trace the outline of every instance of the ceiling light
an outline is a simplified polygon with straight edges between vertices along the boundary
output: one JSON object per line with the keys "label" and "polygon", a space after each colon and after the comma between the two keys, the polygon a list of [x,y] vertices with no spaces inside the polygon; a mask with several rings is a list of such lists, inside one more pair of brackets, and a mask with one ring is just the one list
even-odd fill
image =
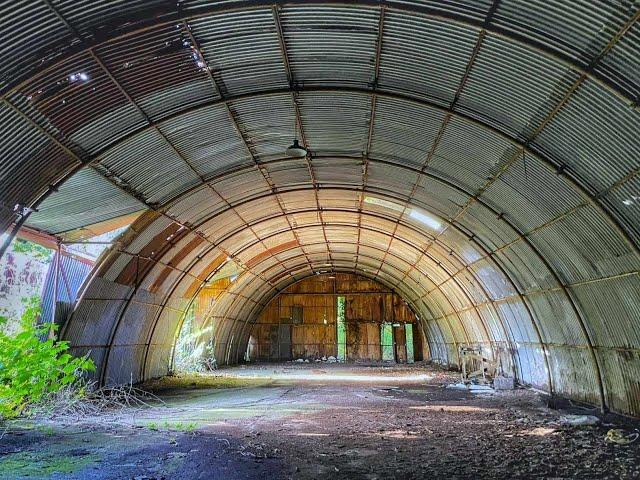
{"label": "ceiling light", "polygon": [[294,139],[293,144],[286,149],[286,155],[293,158],[297,158],[306,156],[307,152],[305,148],[300,145],[298,139]]}
{"label": "ceiling light", "polygon": [[420,211],[416,209],[412,209],[409,215],[412,218],[422,223],[428,227],[434,230],[438,231],[443,227],[440,221],[424,212]]}
{"label": "ceiling light", "polygon": [[375,197],[365,196],[364,203],[370,204],[378,206],[401,212],[404,211],[404,206],[394,202],[389,201]]}
{"label": "ceiling light", "polygon": [[[307,154],[307,149],[299,144],[298,137],[298,119],[297,115],[294,115],[294,139],[293,144],[286,149],[286,155],[289,157],[296,158],[305,157]],[[301,133],[303,128],[300,128]]]}

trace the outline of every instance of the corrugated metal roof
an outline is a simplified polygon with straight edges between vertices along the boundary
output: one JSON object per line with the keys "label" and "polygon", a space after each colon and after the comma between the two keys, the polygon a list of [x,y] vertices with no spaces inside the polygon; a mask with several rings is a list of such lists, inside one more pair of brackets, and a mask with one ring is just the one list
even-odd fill
{"label": "corrugated metal roof", "polygon": [[[261,305],[287,284],[320,270],[359,271],[396,287],[425,321],[432,356],[455,365],[458,343],[509,344],[519,379],[585,401],[606,402],[619,411],[635,413],[638,406],[613,396],[610,389],[629,389],[624,376],[616,374],[604,383],[605,368],[640,368],[616,357],[615,348],[640,349],[628,320],[635,317],[640,294],[635,287],[640,266],[638,111],[639,12],[637,5],[578,0],[426,1],[298,2],[201,2],[52,0],[49,6],[17,2],[1,6],[0,126],[5,133],[0,142],[0,229],[18,221],[54,234],[144,209],[151,210],[134,224],[120,250],[112,250],[81,304],[68,335],[77,347],[96,345],[104,379],[120,380],[132,369],[138,379],[163,372],[180,317],[195,290],[192,285],[213,275],[227,256],[239,265],[240,276],[220,299],[218,350],[230,359],[232,343],[247,337],[239,325],[255,318]],[[290,159],[283,153],[296,135],[311,150],[308,158]],[[39,210],[22,218],[13,210],[16,204]],[[613,298],[620,299],[607,317],[598,309]],[[122,299],[106,306],[102,294]]]}

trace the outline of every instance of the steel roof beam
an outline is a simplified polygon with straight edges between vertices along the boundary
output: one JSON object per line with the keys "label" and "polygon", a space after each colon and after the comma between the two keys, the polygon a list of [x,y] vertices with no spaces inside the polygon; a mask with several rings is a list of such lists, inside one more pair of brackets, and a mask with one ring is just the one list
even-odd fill
{"label": "steel roof beam", "polygon": [[[364,190],[366,187],[368,175],[369,165],[368,161],[371,148],[375,125],[375,121],[377,100],[376,90],[378,85],[384,33],[385,6],[380,6],[379,16],[374,65],[374,70],[372,84],[373,93],[371,95],[371,103],[369,121],[369,126],[366,144],[363,157],[362,176],[362,183],[363,191],[360,195],[359,204],[359,210],[362,211],[364,200]],[[354,272],[357,270],[361,235],[360,230],[358,230],[356,257],[354,267]],[[361,213],[359,219],[359,226],[361,223]]]}
{"label": "steel roof beam", "polygon": [[[249,141],[242,130],[235,114],[228,102],[223,102],[232,125],[238,136],[241,140],[245,149],[255,165],[258,169],[274,194],[280,209],[285,213],[285,209],[280,196],[277,191],[277,189],[265,167],[259,162],[252,149]],[[215,92],[221,99],[225,100],[225,93],[222,87],[216,80],[214,74],[191,29],[185,20],[183,27],[187,33],[192,45],[207,64],[204,69]],[[294,231],[295,240],[300,244],[300,240]],[[286,217],[288,223],[290,218]]]}
{"label": "steel roof beam", "polygon": [[[84,43],[61,48],[62,55],[43,65],[38,71],[31,70],[15,81],[2,96],[6,97],[34,78],[57,67],[64,62],[82,55],[88,48],[105,46],[114,41],[126,38],[164,26],[207,17],[218,13],[248,11],[276,7],[290,7],[316,5],[335,5],[356,6],[360,8],[379,8],[383,6],[386,10],[409,14],[478,29],[486,29],[488,33],[533,50],[546,56],[580,74],[584,74],[614,94],[626,104],[637,107],[640,99],[633,97],[610,79],[595,71],[564,52],[568,50],[573,50],[574,46],[553,38],[545,38],[546,41],[538,40],[497,25],[485,26],[485,21],[430,6],[396,0],[359,0],[356,5],[349,1],[323,0],[286,0],[242,0],[233,2],[211,3],[190,10],[189,14],[182,11],[178,2],[178,8],[171,8],[161,12],[158,7],[148,10],[148,20],[132,22],[129,16],[122,18],[120,28],[112,28],[113,35],[107,38],[101,37],[90,41],[85,39]],[[640,9],[627,24],[623,34],[640,18]],[[554,43],[559,47],[553,48]]]}
{"label": "steel roof beam", "polygon": [[[296,84],[292,69],[289,61],[289,57],[280,18],[278,5],[272,5],[272,13],[274,24],[277,34],[282,60],[288,81],[291,96],[293,104],[296,121],[299,130],[302,143],[306,151],[305,159],[307,167],[314,189],[314,193],[318,211],[318,215],[322,223],[324,223],[322,215],[322,208],[320,204],[318,193],[318,186],[311,160],[311,149],[305,134],[296,91]],[[327,254],[329,261],[332,259],[331,252],[327,241]],[[326,242],[327,240],[326,229],[323,227],[323,235]]]}

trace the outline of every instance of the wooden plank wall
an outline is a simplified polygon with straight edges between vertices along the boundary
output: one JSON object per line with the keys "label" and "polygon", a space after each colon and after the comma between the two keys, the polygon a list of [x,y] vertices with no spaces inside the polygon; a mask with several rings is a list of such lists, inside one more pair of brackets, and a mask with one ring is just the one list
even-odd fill
{"label": "wooden plank wall", "polygon": [[[251,332],[252,359],[265,361],[304,358],[312,359],[337,355],[336,322],[336,296],[346,296],[347,347],[347,360],[381,360],[380,327],[382,322],[405,323],[416,324],[416,317],[399,296],[377,282],[352,274],[335,274],[310,277],[289,287],[270,302],[260,315]],[[291,329],[291,351],[284,354],[282,349],[271,344],[276,330]],[[414,324],[414,346],[416,357],[421,358],[422,350],[422,331]],[[295,323],[294,307],[302,307],[302,323]],[[279,358],[274,358],[275,352],[280,352]]]}

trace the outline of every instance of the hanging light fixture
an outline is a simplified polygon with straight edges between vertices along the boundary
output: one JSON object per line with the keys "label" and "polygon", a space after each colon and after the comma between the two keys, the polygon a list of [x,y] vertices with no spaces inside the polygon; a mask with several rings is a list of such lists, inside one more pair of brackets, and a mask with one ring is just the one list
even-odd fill
{"label": "hanging light fixture", "polygon": [[295,158],[303,157],[307,155],[307,149],[300,145],[297,136],[297,120],[294,116],[294,139],[293,144],[289,146],[286,150],[286,155],[290,157]]}

